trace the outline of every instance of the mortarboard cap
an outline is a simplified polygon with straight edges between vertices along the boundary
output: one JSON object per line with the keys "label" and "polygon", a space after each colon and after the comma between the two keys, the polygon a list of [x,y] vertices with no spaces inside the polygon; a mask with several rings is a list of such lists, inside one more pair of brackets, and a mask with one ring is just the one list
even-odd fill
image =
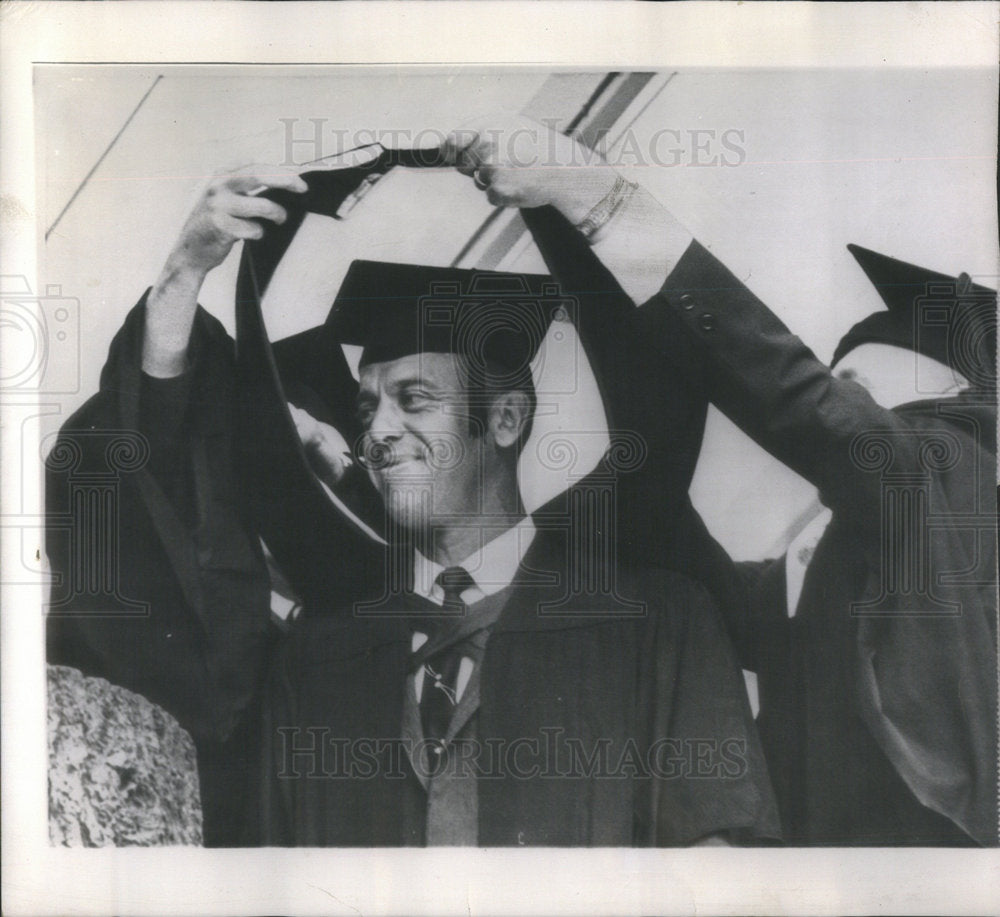
{"label": "mortarboard cap", "polygon": [[851,350],[865,343],[884,343],[915,351],[951,367],[965,377],[976,388],[994,388],[996,378],[996,291],[972,283],[966,274],[956,278],[904,262],[852,244],[847,246],[876,288],[889,311],[873,313],[853,326],[837,345],[832,362],[836,364]]}
{"label": "mortarboard cap", "polygon": [[452,353],[464,357],[471,372],[492,385],[519,385],[531,380],[531,364],[558,309],[566,303],[549,275],[490,272],[453,268],[357,260],[352,263],[339,290],[327,322],[339,343],[363,346],[361,365],[394,360],[415,353]]}

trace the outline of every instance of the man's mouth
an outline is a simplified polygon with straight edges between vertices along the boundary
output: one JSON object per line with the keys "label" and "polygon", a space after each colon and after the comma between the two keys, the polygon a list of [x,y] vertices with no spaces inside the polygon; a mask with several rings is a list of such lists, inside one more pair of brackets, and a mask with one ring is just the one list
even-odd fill
{"label": "man's mouth", "polygon": [[415,473],[420,469],[426,470],[426,466],[422,458],[418,456],[398,456],[383,464],[377,469],[377,473],[383,476],[389,476],[393,477],[403,475]]}

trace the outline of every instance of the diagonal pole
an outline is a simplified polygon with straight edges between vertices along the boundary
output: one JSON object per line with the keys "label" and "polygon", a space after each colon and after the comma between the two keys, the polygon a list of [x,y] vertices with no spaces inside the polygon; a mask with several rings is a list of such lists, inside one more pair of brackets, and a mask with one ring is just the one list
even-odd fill
{"label": "diagonal pole", "polygon": [[103,162],[161,79],[163,78],[163,74],[159,74],[147,90],[126,120],[76,189],[70,198],[45,233],[44,237],[46,241],[87,184],[96,171]]}

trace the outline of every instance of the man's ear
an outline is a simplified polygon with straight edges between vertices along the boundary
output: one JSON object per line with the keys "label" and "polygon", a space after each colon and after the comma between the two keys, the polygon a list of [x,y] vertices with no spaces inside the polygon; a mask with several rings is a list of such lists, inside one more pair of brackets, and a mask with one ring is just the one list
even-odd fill
{"label": "man's ear", "polygon": [[509,448],[517,442],[529,421],[530,403],[526,392],[514,390],[499,394],[493,399],[488,416],[488,430],[499,448]]}

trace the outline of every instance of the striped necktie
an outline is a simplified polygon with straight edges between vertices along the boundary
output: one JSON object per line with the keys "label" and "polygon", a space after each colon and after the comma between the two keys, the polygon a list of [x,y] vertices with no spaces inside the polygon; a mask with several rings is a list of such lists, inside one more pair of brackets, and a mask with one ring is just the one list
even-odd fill
{"label": "striped necktie", "polygon": [[[457,701],[457,679],[463,653],[462,649],[464,641],[449,643],[423,660],[425,674],[420,703],[421,720],[425,739],[437,743],[433,757],[436,762],[441,759],[442,743],[448,729]],[[461,597],[462,593],[476,584],[465,568],[451,566],[440,573],[436,581],[444,592],[443,611],[463,617],[467,611],[467,606]]]}

